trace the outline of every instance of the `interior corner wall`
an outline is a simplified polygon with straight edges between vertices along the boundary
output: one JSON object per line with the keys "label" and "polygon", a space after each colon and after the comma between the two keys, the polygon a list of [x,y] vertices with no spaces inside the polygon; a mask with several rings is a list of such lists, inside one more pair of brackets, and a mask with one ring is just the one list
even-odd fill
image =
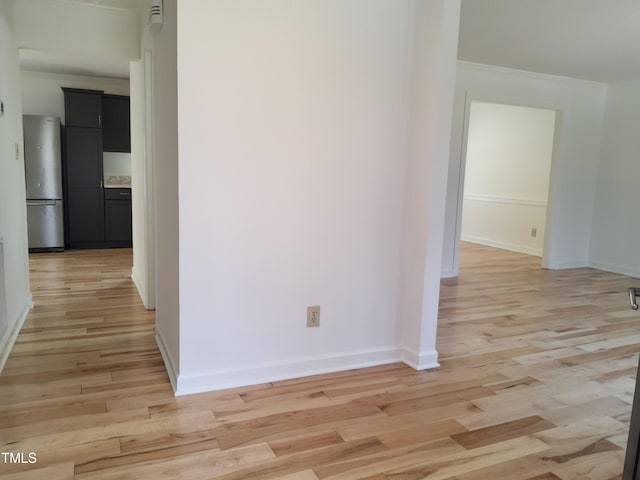
{"label": "interior corner wall", "polygon": [[[152,59],[152,97],[154,116],[153,121],[154,161],[155,202],[156,302],[156,326],[157,340],[174,386],[181,367],[182,341],[180,332],[179,293],[179,251],[178,178],[177,71],[177,0],[164,0],[164,21],[161,31],[153,34]],[[205,212],[201,204],[197,208],[199,212]],[[200,199],[206,200],[206,195]]]}
{"label": "interior corner wall", "polygon": [[447,206],[442,267],[442,276],[458,275],[458,264],[461,212],[463,197],[463,148],[465,140],[465,110],[470,100],[479,100],[558,110],[554,155],[552,167],[545,244],[546,268],[567,268],[587,266],[589,262],[589,242],[592,226],[605,101],[606,85],[598,83],[463,62],[458,62],[447,193]]}
{"label": "interior corner wall", "polygon": [[609,84],[607,88],[606,107],[604,118],[603,136],[597,188],[597,197],[592,232],[590,265],[596,268],[640,278],[640,259],[637,253],[637,242],[640,237],[640,222],[638,194],[640,183],[640,171],[638,157],[640,150],[640,136],[638,130],[640,123],[640,81]]}
{"label": "interior corner wall", "polygon": [[[471,102],[470,109],[466,160],[461,237],[464,240],[533,255],[542,256],[549,181],[554,138],[556,112],[552,110],[484,102]],[[535,228],[537,235],[532,237],[531,230]]]}
{"label": "interior corner wall", "polygon": [[[24,320],[32,303],[29,282],[28,249],[25,192],[24,163],[22,152],[23,139],[22,128],[22,109],[20,100],[19,67],[14,31],[13,1],[2,1],[0,5],[0,99],[4,104],[4,114],[0,116],[0,231],[4,252],[4,265],[0,266],[0,272],[4,272],[4,280],[6,304],[0,307],[6,310],[7,325],[0,332],[0,370],[1,370]],[[16,147],[19,153],[16,159]]]}
{"label": "interior corner wall", "polygon": [[65,124],[64,113],[64,96],[62,87],[96,90],[101,90],[108,94],[121,95],[129,95],[129,80],[75,75],[66,75],[40,72],[22,71],[20,75],[21,95],[24,114],[39,115],[50,115],[59,117],[63,125]]}

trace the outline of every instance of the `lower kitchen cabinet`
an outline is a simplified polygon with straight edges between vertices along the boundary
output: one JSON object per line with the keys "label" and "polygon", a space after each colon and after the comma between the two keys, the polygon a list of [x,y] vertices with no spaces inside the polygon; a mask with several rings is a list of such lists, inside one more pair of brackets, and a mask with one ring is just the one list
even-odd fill
{"label": "lower kitchen cabinet", "polygon": [[100,248],[104,238],[104,223],[103,166],[102,139],[101,130],[96,128],[74,127],[67,127],[65,131],[66,149],[65,163],[66,193],[65,197],[66,215],[67,241],[71,248]]}
{"label": "lower kitchen cabinet", "polygon": [[69,186],[66,202],[68,213],[68,229],[70,242],[70,248],[100,248],[101,244],[104,240],[104,204],[101,186]]}
{"label": "lower kitchen cabinet", "polygon": [[131,189],[127,188],[105,188],[105,240],[108,246],[113,247],[130,247],[132,244],[132,224],[131,201]]}

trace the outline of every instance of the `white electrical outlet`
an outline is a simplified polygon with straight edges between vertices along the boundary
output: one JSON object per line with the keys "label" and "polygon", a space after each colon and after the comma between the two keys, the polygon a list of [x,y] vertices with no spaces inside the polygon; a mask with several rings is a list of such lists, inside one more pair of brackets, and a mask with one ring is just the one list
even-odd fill
{"label": "white electrical outlet", "polygon": [[316,306],[308,306],[307,311],[307,327],[318,327],[320,324],[320,306],[318,305]]}
{"label": "white electrical outlet", "polygon": [[533,227],[532,229],[531,227],[531,237],[536,237],[537,235],[537,228]]}

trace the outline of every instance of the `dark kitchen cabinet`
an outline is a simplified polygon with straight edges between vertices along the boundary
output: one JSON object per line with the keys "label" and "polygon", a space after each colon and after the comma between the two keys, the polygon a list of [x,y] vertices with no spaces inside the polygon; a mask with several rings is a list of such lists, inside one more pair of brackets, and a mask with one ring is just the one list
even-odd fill
{"label": "dark kitchen cabinet", "polygon": [[98,247],[100,243],[104,241],[104,207],[103,184],[102,149],[101,130],[95,128],[73,127],[66,127],[65,132],[66,153],[65,158],[65,169],[67,200],[68,241],[70,248],[85,248]]}
{"label": "dark kitchen cabinet", "polygon": [[103,151],[120,152],[130,152],[130,127],[129,96],[105,95],[100,91],[63,88],[65,100],[65,150],[63,166],[65,197],[65,224],[66,243],[69,248],[96,248],[129,247],[132,243],[131,189],[127,188],[104,189]]}
{"label": "dark kitchen cabinet", "polygon": [[65,127],[80,127],[101,128],[102,120],[102,98],[103,92],[99,91],[76,89],[63,87],[65,106]]}
{"label": "dark kitchen cabinet", "polygon": [[131,152],[130,124],[130,100],[128,96],[108,95],[102,95],[102,121],[103,143],[104,151],[113,152]]}
{"label": "dark kitchen cabinet", "polygon": [[104,190],[105,194],[105,239],[109,246],[116,247],[126,247],[132,245],[132,221],[131,198],[131,189],[125,188],[108,188]]}

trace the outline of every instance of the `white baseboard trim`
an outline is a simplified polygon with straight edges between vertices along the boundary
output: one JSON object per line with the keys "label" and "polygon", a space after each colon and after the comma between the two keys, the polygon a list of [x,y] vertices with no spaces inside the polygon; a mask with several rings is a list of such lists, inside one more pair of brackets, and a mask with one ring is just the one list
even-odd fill
{"label": "white baseboard trim", "polygon": [[32,295],[30,293],[25,302],[25,306],[20,313],[16,322],[14,323],[12,328],[8,330],[0,341],[0,373],[2,372],[19,333],[27,317],[29,312],[34,306]]}
{"label": "white baseboard trim", "polygon": [[591,261],[589,266],[596,269],[627,276],[636,278],[640,278],[640,271],[636,268],[630,268],[627,266],[619,265],[606,262]]}
{"label": "white baseboard trim", "polygon": [[572,269],[577,268],[585,268],[590,266],[585,261],[581,260],[566,260],[568,261],[557,262],[553,262],[548,265],[543,267],[544,268],[552,270]]}
{"label": "white baseboard trim", "polygon": [[458,276],[458,272],[452,269],[441,270],[441,278],[453,278]]}
{"label": "white baseboard trim", "polygon": [[432,350],[421,352],[417,352],[404,346],[401,351],[402,355],[402,361],[409,366],[417,370],[422,370],[440,367],[438,361],[438,353],[436,350]]}
{"label": "white baseboard trim", "polygon": [[177,370],[174,363],[163,339],[161,332],[160,332],[156,326],[155,333],[155,337],[157,345],[160,351],[162,357],[173,389],[176,394],[177,390],[177,381],[178,377]]}
{"label": "white baseboard trim", "polygon": [[228,370],[216,370],[197,375],[178,375],[178,387],[175,392],[177,396],[259,384],[276,381],[355,369],[394,363],[402,360],[400,351],[395,348],[383,348],[379,349],[359,351],[338,355],[300,358],[287,361]]}
{"label": "white baseboard trim", "polygon": [[469,242],[512,251],[540,257],[542,256],[542,249],[521,245],[489,239],[468,235],[462,235],[460,240]]}
{"label": "white baseboard trim", "polygon": [[132,267],[131,274],[131,278],[135,285],[141,300],[145,308],[149,309],[147,303],[147,297],[145,289],[141,287],[141,282],[140,284],[137,274],[136,276],[136,272]]}

